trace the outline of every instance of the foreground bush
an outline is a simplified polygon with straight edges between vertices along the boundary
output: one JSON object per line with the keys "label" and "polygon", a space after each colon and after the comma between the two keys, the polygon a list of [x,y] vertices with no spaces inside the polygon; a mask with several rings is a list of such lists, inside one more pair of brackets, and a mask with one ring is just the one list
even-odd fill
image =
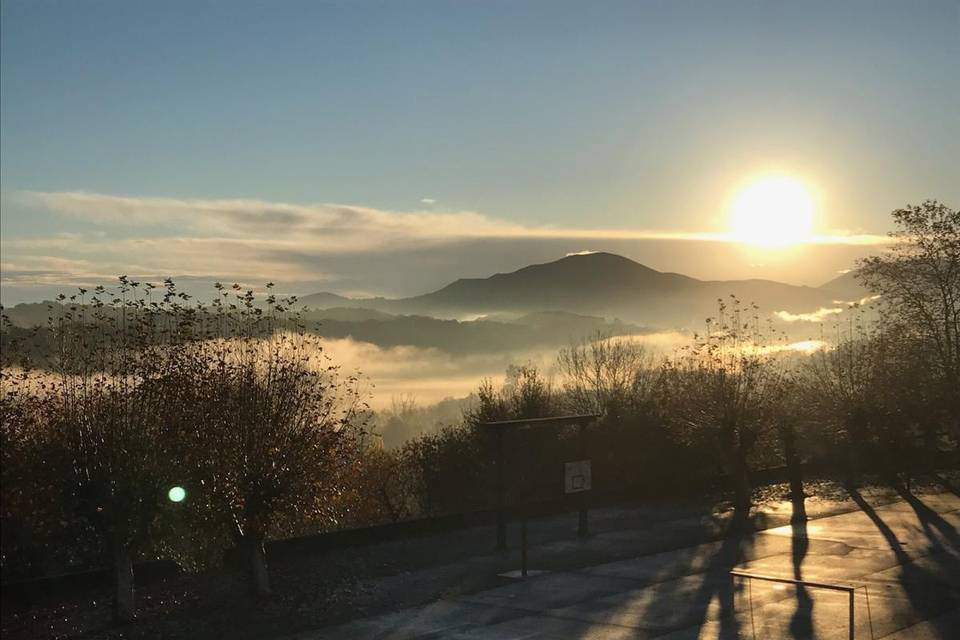
{"label": "foreground bush", "polygon": [[203,527],[227,532],[247,560],[255,594],[266,595],[270,590],[264,548],[266,538],[287,536],[305,522],[336,524],[340,516],[333,507],[359,443],[357,417],[359,403],[354,384],[340,381],[335,368],[327,363],[316,340],[303,335],[276,333],[261,337],[245,337],[203,342],[190,355],[189,366],[177,372],[184,392],[179,406],[167,414],[167,420],[175,424],[178,464],[191,497],[189,506]]}
{"label": "foreground bush", "polygon": [[[227,532],[247,557],[255,593],[269,593],[263,544],[268,535],[286,535],[303,519],[336,520],[333,497],[345,479],[340,461],[355,459],[359,400],[353,379],[343,380],[288,310],[292,301],[269,299],[267,309],[256,305],[252,293],[222,290],[213,306],[191,305],[169,280],[159,301],[154,301],[152,289],[122,277],[114,297],[104,303],[107,290],[97,290],[88,304],[81,293],[51,317],[43,337],[57,348],[42,352],[41,369],[30,369],[30,360],[4,369],[3,424],[4,452],[4,496],[18,512],[3,520],[53,541],[61,528],[93,534],[92,554],[105,558],[115,569],[115,617],[122,620],[134,616],[132,563],[139,555],[163,549],[170,538],[188,536],[197,550],[216,544]],[[186,504],[172,506],[166,496],[171,487],[186,488]],[[4,538],[4,557],[20,543],[17,532]],[[41,496],[45,509],[31,509],[31,496]]]}

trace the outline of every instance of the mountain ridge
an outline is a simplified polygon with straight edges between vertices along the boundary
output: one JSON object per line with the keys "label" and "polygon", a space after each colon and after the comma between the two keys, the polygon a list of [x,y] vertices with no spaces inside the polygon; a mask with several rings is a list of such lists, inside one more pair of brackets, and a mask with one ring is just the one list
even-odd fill
{"label": "mountain ridge", "polygon": [[[432,292],[404,298],[341,298],[339,306],[368,308],[391,313],[414,313],[445,317],[453,317],[506,312],[564,311],[599,315],[652,325],[689,326],[716,312],[718,298],[725,299],[731,294],[745,304],[752,302],[769,311],[805,312],[830,303],[837,293],[834,289],[788,284],[766,279],[728,280],[702,280],[674,272],[662,272],[620,255],[602,252],[566,256],[554,261],[526,266],[512,272],[494,274],[485,278],[460,278]],[[300,299],[303,304],[312,307],[333,294],[310,294]]]}

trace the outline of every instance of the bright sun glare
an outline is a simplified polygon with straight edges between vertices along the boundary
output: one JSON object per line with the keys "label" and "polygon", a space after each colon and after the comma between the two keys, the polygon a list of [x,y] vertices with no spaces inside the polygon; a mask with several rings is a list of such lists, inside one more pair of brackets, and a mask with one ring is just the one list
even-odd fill
{"label": "bright sun glare", "polygon": [[811,236],[815,205],[812,197],[804,185],[795,179],[784,176],[768,176],[750,183],[739,192],[731,205],[729,222],[734,238],[741,242],[769,248],[780,248],[803,242]]}

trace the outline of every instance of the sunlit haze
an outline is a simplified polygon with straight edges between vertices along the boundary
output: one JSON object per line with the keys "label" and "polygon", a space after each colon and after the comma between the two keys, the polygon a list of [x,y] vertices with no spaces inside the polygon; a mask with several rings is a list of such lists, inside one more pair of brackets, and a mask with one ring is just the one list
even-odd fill
{"label": "sunlit haze", "polygon": [[0,571],[2,640],[429,640],[686,638],[956,640],[960,629],[960,0],[0,0]]}
{"label": "sunlit haze", "polygon": [[793,178],[782,176],[769,176],[758,179],[742,189],[731,205],[730,224],[735,240],[771,248],[782,247],[805,242],[810,238],[813,227],[815,208],[813,199],[805,186]]}
{"label": "sunlit haze", "polygon": [[[284,12],[259,2],[157,4],[132,9],[124,2],[56,3],[9,0],[2,3],[2,123],[2,296],[5,304],[51,297],[63,289],[105,282],[119,272],[147,279],[171,276],[198,290],[217,279],[257,286],[269,278],[290,293],[334,292],[347,295],[416,295],[444,286],[457,277],[481,277],[586,250],[615,252],[658,270],[705,278],[766,278],[814,286],[829,281],[884,238],[889,210],[928,195],[960,201],[955,159],[960,155],[957,4],[951,0],[902,3],[608,2],[600,12],[569,2],[318,3],[291,1]],[[812,244],[798,243],[809,230],[803,189],[816,196]],[[798,181],[797,187],[749,185],[765,175]],[[743,211],[729,210],[739,196]]]}

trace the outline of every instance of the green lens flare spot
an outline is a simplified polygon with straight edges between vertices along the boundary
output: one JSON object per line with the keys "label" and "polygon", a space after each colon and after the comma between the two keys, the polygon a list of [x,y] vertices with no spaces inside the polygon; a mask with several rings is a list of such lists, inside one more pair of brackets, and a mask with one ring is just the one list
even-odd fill
{"label": "green lens flare spot", "polygon": [[177,503],[181,502],[185,499],[186,495],[185,489],[179,486],[175,486],[170,489],[168,493],[168,497],[171,502]]}

